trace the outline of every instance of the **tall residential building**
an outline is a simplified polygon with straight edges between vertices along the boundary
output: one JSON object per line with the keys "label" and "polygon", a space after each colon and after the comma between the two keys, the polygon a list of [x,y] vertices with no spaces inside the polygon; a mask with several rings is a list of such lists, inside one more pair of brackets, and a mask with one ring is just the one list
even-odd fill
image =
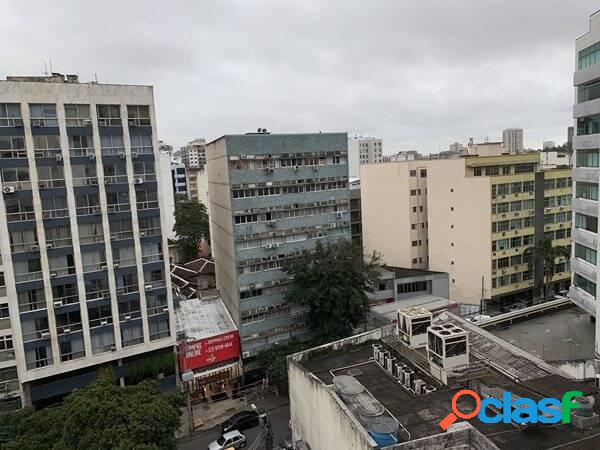
{"label": "tall residential building", "polygon": [[173,191],[175,195],[180,195],[188,197],[188,191],[186,169],[185,165],[181,163],[171,159],[170,164],[171,175]]}
{"label": "tall residential building", "polygon": [[[542,289],[543,277],[539,266],[534,271],[523,257],[524,250],[547,237],[552,239],[554,245],[570,246],[571,171],[568,167],[540,171],[538,151],[524,154],[487,157],[480,156],[439,160],[424,160],[366,165],[361,170],[362,223],[364,252],[379,251],[388,265],[445,272],[450,274],[450,298],[458,302],[476,305],[489,299],[505,303],[532,297],[532,288]],[[569,286],[569,260],[558,260],[552,289],[563,290]]]}
{"label": "tall residential building", "polygon": [[180,156],[183,164],[189,169],[203,169],[206,163],[206,140],[202,138],[196,138],[181,148]]}
{"label": "tall residential building", "polygon": [[507,152],[511,154],[516,154],[520,153],[524,150],[523,141],[523,129],[519,128],[509,128],[503,130],[503,145]]}
{"label": "tall residential building", "polygon": [[[599,197],[598,188],[600,173],[600,86],[600,10],[590,17],[590,31],[576,40],[576,64],[574,80],[576,90],[574,112],[576,134],[573,138],[574,161],[573,176],[574,181],[573,204],[574,217],[572,264],[573,279],[569,294],[572,301],[592,315],[597,316],[600,298],[597,286],[599,282],[598,255],[600,243],[598,236]],[[600,356],[600,321],[596,320],[596,354]]]}
{"label": "tall residential building", "polygon": [[459,154],[462,153],[466,151],[467,147],[465,146],[461,143],[456,142],[452,144],[450,144],[448,152],[455,153]]}
{"label": "tall residential building", "polygon": [[382,145],[382,140],[375,137],[355,136],[348,139],[348,168],[350,177],[360,177],[360,171],[359,166],[363,164],[383,162]]}
{"label": "tall residential building", "polygon": [[164,142],[165,141],[159,140],[158,143],[158,148],[159,152],[168,153],[169,155],[173,155],[173,146]]}
{"label": "tall residential building", "polygon": [[217,287],[240,329],[244,357],[255,356],[259,351],[276,343],[283,343],[292,338],[304,339],[308,336],[304,321],[305,308],[285,303],[284,297],[289,278],[281,269],[283,263],[297,256],[303,249],[313,249],[317,241],[328,242],[351,238],[350,225],[347,152],[347,133],[280,134],[250,133],[243,135],[225,135],[207,145],[207,156],[209,188],[209,206],[212,238],[211,242],[216,268]]}
{"label": "tall residential building", "polygon": [[76,75],[54,75],[47,77],[9,77],[0,83],[0,251],[2,255],[0,305],[0,400],[12,399],[14,405],[47,404],[94,379],[98,367],[112,366],[116,377],[126,377],[130,366],[145,358],[172,352],[175,343],[173,309],[167,260],[163,257],[168,242],[161,228],[161,200],[159,185],[170,185],[155,168],[158,147],[152,86],[138,86],[79,83]]}

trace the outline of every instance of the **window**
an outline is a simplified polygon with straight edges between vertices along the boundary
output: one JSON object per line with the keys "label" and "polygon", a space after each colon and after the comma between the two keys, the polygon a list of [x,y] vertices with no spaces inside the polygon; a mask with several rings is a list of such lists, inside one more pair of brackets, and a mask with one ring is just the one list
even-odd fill
{"label": "window", "polygon": [[597,265],[597,252],[592,249],[577,243],[575,243],[575,257],[582,259],[594,265]]}
{"label": "window", "polygon": [[97,105],[98,121],[99,126],[121,126],[120,105]]}
{"label": "window", "polygon": [[504,221],[497,222],[497,232],[508,231],[509,229],[509,222],[508,220],[504,220]]}
{"label": "window", "polygon": [[576,198],[579,198],[598,201],[598,183],[576,182],[576,189],[575,194]]}
{"label": "window", "polygon": [[8,318],[9,316],[9,308],[7,303],[2,303],[4,304],[0,304],[0,319]]}
{"label": "window", "polygon": [[428,291],[427,281],[420,281],[418,282],[414,282],[408,283],[398,284],[397,289],[398,294]]}
{"label": "window", "polygon": [[578,136],[594,134],[600,133],[600,115],[592,115],[594,116],[589,116],[577,119],[577,134]]}
{"label": "window", "polygon": [[412,241],[412,247],[414,247],[418,246],[418,241],[414,240],[416,241]]}
{"label": "window", "polygon": [[598,232],[598,217],[590,216],[579,213],[575,213],[575,227],[580,229],[584,229],[591,232],[596,233]]}
{"label": "window", "polygon": [[492,251],[494,251],[505,250],[509,248],[509,240],[507,239],[499,239],[501,240],[493,241],[492,244]]}
{"label": "window", "polygon": [[496,185],[497,189],[497,194],[500,195],[504,195],[509,194],[510,190],[510,185],[505,183],[504,184],[500,184]]}
{"label": "window", "polygon": [[417,175],[417,171],[415,170],[410,170],[410,176],[412,177],[416,177]]}
{"label": "window", "polygon": [[410,195],[412,196],[416,196],[417,194],[417,190],[414,189],[410,191]]}
{"label": "window", "polygon": [[509,212],[510,203],[509,202],[506,202],[502,203],[498,203],[497,206],[497,213],[505,213]]}
{"label": "window", "polygon": [[510,221],[510,229],[513,230],[522,228],[522,220],[520,219],[514,219]]}
{"label": "window", "polygon": [[521,182],[513,182],[511,186],[511,191],[513,194],[520,193],[523,191],[523,183]]}
{"label": "window", "polygon": [[13,127],[22,125],[21,113],[20,104],[16,103],[0,103],[0,127]]}
{"label": "window", "polygon": [[29,181],[29,168],[4,168],[0,173],[1,178],[4,183],[10,182]]}
{"label": "window", "polygon": [[520,247],[522,244],[522,238],[520,237],[514,237],[510,239],[510,246],[511,248]]}
{"label": "window", "polygon": [[580,51],[578,55],[578,70],[583,70],[593,65],[600,63],[600,43],[596,43]]}
{"label": "window", "polygon": [[509,267],[510,263],[510,259],[509,257],[505,257],[497,260],[497,265],[498,269],[501,269]]}
{"label": "window", "polygon": [[534,185],[535,185],[534,181],[524,181],[523,184],[523,192],[533,192],[534,190]]}
{"label": "window", "polygon": [[577,150],[576,166],[579,167],[595,167],[595,168],[599,167],[600,159],[600,153],[597,149],[595,150]]}
{"label": "window", "polygon": [[528,246],[533,245],[534,239],[534,235],[525,235],[527,236],[523,236],[522,245],[524,246]]}
{"label": "window", "polygon": [[510,265],[513,266],[520,265],[522,262],[522,256],[520,255],[517,255],[510,257]]}
{"label": "window", "polygon": [[489,166],[491,167],[486,167],[486,175],[488,176],[492,176],[499,175],[500,171],[500,168],[497,166]]}
{"label": "window", "polygon": [[411,228],[412,230],[416,230],[417,228],[417,224],[411,224]]}
{"label": "window", "polygon": [[480,167],[475,167],[474,170],[474,176],[482,176],[482,168]]}
{"label": "window", "polygon": [[128,122],[130,126],[151,126],[149,107],[148,105],[127,105],[128,117]]}
{"label": "window", "polygon": [[523,173],[527,173],[534,172],[535,168],[535,164],[520,164],[515,166],[515,174]]}
{"label": "window", "polygon": [[56,112],[56,104],[29,104],[30,109],[31,125],[33,128],[40,127],[57,127],[58,125],[57,117]]}
{"label": "window", "polygon": [[82,104],[65,104],[66,127],[77,127],[90,126],[92,125],[90,113],[90,106]]}
{"label": "window", "polygon": [[575,286],[580,288],[589,294],[595,297],[596,295],[596,283],[593,282],[582,276],[577,273],[576,272],[573,278],[573,283]]}
{"label": "window", "polygon": [[421,169],[420,172],[420,177],[422,178],[426,178],[427,176],[427,170],[425,169]]}
{"label": "window", "polygon": [[6,336],[0,336],[0,351],[4,351],[13,349],[13,342],[12,337],[13,336],[10,335]]}
{"label": "window", "polygon": [[529,199],[527,200],[523,200],[522,203],[522,210],[533,210],[535,207],[535,203],[533,199]]}
{"label": "window", "polygon": [[522,202],[520,201],[514,201],[510,203],[510,209],[512,212],[517,211],[521,211],[522,207]]}

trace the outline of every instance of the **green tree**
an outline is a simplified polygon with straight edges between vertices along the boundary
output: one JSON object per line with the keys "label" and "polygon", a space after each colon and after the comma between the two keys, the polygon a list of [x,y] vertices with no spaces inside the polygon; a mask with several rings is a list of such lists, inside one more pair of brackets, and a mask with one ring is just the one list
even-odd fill
{"label": "green tree", "polygon": [[56,450],[77,449],[93,450],[108,449],[175,449],[175,431],[179,428],[181,399],[176,396],[166,396],[162,394],[155,383],[149,381],[123,388],[114,384],[112,380],[105,378],[100,378],[85,388],[75,391],[65,399],[63,405],[36,411],[28,409],[8,414],[0,420],[10,425],[13,441],[5,445],[5,448],[15,449],[40,450],[52,449]]}
{"label": "green tree", "polygon": [[307,324],[318,344],[343,338],[349,336],[357,326],[365,321],[368,310],[368,299],[366,293],[371,292],[379,274],[380,256],[374,253],[365,259],[359,248],[353,246],[349,240],[342,239],[336,242],[323,245],[318,241],[314,251],[303,251],[300,257],[293,259],[285,269],[293,279],[286,293],[286,300],[292,303],[309,307],[307,314]]}
{"label": "green tree", "polygon": [[276,386],[279,392],[287,392],[288,388],[287,363],[287,356],[307,348],[307,344],[301,342],[297,340],[293,340],[284,345],[276,345],[268,349],[263,351],[258,354],[258,361],[261,366],[265,368],[265,375],[270,385]]}
{"label": "green tree", "polygon": [[551,282],[556,272],[556,259],[563,257],[568,259],[570,256],[570,251],[567,247],[559,246],[553,246],[552,239],[548,238],[539,241],[536,245],[527,248],[523,253],[523,258],[528,261],[529,269],[536,267],[539,263],[543,268],[543,290],[544,298],[548,298],[548,290]]}
{"label": "green tree", "polygon": [[175,204],[175,224],[173,230],[177,236],[177,244],[181,254],[181,258],[185,263],[197,258],[199,254],[199,247],[202,239],[209,240],[209,222],[208,213],[205,205],[195,199],[178,199]]}

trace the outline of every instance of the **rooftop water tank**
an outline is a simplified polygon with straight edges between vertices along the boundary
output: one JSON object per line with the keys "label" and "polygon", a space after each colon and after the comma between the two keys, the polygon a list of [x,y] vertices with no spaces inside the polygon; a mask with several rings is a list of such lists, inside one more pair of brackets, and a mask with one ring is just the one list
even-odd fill
{"label": "rooftop water tank", "polygon": [[333,378],[333,383],[337,391],[344,400],[349,402],[354,401],[355,396],[364,392],[364,388],[360,382],[355,378],[351,376],[345,375],[341,375]]}
{"label": "rooftop water tank", "polygon": [[389,416],[381,416],[379,417],[371,418],[365,422],[365,427],[371,437],[375,440],[379,447],[385,447],[393,445],[397,443],[397,434],[399,427],[398,421]]}

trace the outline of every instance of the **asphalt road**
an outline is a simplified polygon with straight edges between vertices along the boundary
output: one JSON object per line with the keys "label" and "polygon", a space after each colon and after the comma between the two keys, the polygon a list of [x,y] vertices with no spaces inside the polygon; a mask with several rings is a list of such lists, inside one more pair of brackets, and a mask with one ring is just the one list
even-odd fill
{"label": "asphalt road", "polygon": [[[274,435],[274,444],[276,449],[280,439],[290,435],[289,426],[290,415],[289,412],[289,405],[285,405],[277,408],[269,412],[269,419],[271,423]],[[220,430],[216,427],[179,440],[176,447],[180,450],[207,450],[208,444],[220,436]],[[256,427],[242,432],[248,439],[248,445],[255,439],[261,430],[261,427]]]}

